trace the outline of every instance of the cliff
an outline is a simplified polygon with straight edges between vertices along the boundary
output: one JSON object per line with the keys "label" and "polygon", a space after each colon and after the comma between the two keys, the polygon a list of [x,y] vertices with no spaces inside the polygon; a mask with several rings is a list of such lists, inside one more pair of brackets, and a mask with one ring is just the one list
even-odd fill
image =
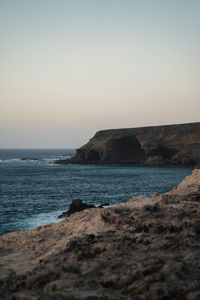
{"label": "cliff", "polygon": [[167,164],[176,165],[196,165],[200,160],[200,122],[196,123],[147,127],[123,129],[116,129],[99,131],[95,135],[87,144],[78,149],[77,148],[76,156],[70,160],[60,160],[56,162],[62,164],[66,163],[91,164],[128,164],[151,165],[163,165]]}
{"label": "cliff", "polygon": [[0,299],[41,300],[61,299],[70,300],[133,300],[172,300],[176,299],[195,300],[200,299],[200,224],[199,220],[200,210],[200,170],[196,168],[191,176],[186,177],[178,186],[171,191],[161,196],[155,193],[152,198],[142,197],[137,197],[124,203],[107,208],[92,208],[74,214],[59,223],[42,226],[30,231],[11,233],[0,237]]}

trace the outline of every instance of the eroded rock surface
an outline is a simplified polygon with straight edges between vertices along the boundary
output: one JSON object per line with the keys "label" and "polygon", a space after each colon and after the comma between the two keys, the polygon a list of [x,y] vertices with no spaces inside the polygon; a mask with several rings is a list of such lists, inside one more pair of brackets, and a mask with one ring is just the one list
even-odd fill
{"label": "eroded rock surface", "polygon": [[194,165],[198,163],[200,158],[200,122],[196,123],[147,127],[123,129],[104,130],[97,132],[95,136],[85,145],[78,149],[77,148],[76,156],[71,159],[61,160],[56,161],[55,163],[60,164],[76,163],[81,164],[128,164],[151,165],[164,165],[168,164],[175,165]]}
{"label": "eroded rock surface", "polygon": [[124,203],[103,209],[93,208],[75,213],[65,220],[58,223],[39,227],[34,230],[7,234],[0,238],[0,291],[1,299],[65,299],[76,300],[80,299],[89,300],[119,299],[142,300],[171,300],[175,299],[186,300],[200,300],[200,170],[196,169],[191,176],[186,177],[178,186],[171,191],[163,195],[155,194],[152,198],[142,197],[137,197]]}

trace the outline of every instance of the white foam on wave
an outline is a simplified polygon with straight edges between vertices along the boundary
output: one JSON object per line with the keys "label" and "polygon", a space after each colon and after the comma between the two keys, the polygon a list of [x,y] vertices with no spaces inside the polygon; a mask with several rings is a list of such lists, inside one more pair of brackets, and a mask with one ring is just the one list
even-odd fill
{"label": "white foam on wave", "polygon": [[[58,210],[60,211],[55,211],[46,213],[42,213],[29,217],[22,221],[17,222],[18,224],[16,225],[22,229],[20,230],[24,230],[35,229],[36,227],[46,225],[52,223],[57,223],[64,219],[58,219],[58,216],[62,214],[63,212],[63,210]],[[100,205],[99,203],[95,203],[96,206]],[[110,207],[113,205],[108,205],[110,206],[103,206],[106,207]]]}
{"label": "white foam on wave", "polygon": [[62,219],[58,219],[58,216],[64,211],[54,211],[56,212],[42,213],[41,213],[37,215],[31,216],[33,217],[28,217],[27,219],[23,220],[23,226],[26,230],[31,229],[33,229],[39,226],[40,226],[52,223],[56,223],[60,221]]}
{"label": "white foam on wave", "polygon": [[52,162],[58,159],[57,157],[52,157],[54,158],[50,157],[52,158],[44,158],[43,160],[46,162]]}
{"label": "white foam on wave", "polygon": [[16,159],[11,158],[13,159],[6,159],[1,161],[6,163],[17,162],[25,162],[19,159],[14,158]]}
{"label": "white foam on wave", "polygon": [[43,159],[45,163],[47,163],[51,165],[54,165],[55,167],[55,164],[51,164],[57,160],[61,160],[60,159],[62,160],[71,158],[71,156],[59,156],[61,157],[57,157],[45,158]]}
{"label": "white foam on wave", "polygon": [[61,156],[57,157],[49,157],[38,159],[30,159],[32,158],[28,159],[15,158],[5,159],[0,159],[0,163],[29,163],[33,164],[33,163],[37,164],[42,163],[48,164],[60,159],[68,159],[72,157],[70,156]]}
{"label": "white foam on wave", "polygon": [[16,163],[25,164],[29,163],[33,164],[37,164],[43,161],[41,160],[30,160],[32,159],[28,160],[30,159],[26,160],[17,158],[14,159],[15,158],[9,159],[2,160],[1,158],[0,163],[7,163],[5,164]]}

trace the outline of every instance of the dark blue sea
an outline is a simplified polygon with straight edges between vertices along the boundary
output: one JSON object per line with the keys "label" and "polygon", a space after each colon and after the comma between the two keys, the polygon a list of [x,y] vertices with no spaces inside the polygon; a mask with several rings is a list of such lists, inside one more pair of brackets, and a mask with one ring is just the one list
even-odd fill
{"label": "dark blue sea", "polygon": [[[96,165],[56,165],[51,163],[56,159],[69,157],[75,154],[75,149],[54,149],[6,150],[0,149],[0,235],[10,232],[35,228],[37,226],[59,221],[57,217],[62,212],[68,209],[72,199],[79,198],[87,203],[98,205],[108,201],[111,205],[121,202],[126,201],[135,196],[140,195],[146,195],[150,196],[155,192],[164,193],[170,190],[175,186],[187,175],[191,174],[193,168],[177,167],[150,167],[128,166],[108,165],[104,166]],[[20,160],[23,158],[30,158],[30,160]]]}

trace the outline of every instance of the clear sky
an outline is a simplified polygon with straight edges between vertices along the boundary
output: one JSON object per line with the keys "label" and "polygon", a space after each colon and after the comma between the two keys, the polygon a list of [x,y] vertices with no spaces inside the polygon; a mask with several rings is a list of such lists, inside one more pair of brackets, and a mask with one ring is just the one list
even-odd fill
{"label": "clear sky", "polygon": [[98,130],[105,129],[192,122],[200,121],[200,0],[0,0],[0,148],[57,148],[78,147],[87,142]]}

